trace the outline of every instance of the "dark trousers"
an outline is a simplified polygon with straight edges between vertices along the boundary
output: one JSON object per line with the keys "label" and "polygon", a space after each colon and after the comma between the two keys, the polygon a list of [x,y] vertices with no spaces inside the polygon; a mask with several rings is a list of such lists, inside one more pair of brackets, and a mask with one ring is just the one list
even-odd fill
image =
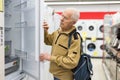
{"label": "dark trousers", "polygon": [[58,78],[54,77],[54,80],[60,80]]}

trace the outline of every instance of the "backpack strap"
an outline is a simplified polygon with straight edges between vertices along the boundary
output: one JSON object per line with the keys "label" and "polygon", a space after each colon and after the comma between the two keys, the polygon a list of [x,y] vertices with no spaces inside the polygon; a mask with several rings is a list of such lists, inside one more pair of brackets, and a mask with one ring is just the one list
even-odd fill
{"label": "backpack strap", "polygon": [[81,40],[81,46],[80,44],[81,49],[80,49],[82,53],[83,51],[82,47],[83,48],[82,44],[83,40],[80,34],[80,32],[79,34],[75,28],[73,31],[69,33],[68,46],[68,50],[70,48],[72,37],[73,34],[74,38],[74,39],[78,39],[77,33],[78,34]]}
{"label": "backpack strap", "polygon": [[91,76],[92,74],[93,76],[93,70],[89,67],[93,65],[89,65],[92,63],[89,62],[92,62],[88,60],[90,60],[86,55],[85,58],[87,62],[87,66]]}
{"label": "backpack strap", "polygon": [[72,40],[72,36],[76,31],[76,29],[73,30],[73,31],[69,33],[68,45],[68,50],[70,48],[71,40]]}

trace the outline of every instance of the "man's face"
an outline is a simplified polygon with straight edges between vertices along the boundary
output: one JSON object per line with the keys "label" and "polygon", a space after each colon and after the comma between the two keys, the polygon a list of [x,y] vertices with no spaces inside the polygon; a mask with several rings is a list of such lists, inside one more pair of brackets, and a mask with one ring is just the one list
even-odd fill
{"label": "man's face", "polygon": [[74,25],[75,21],[73,21],[72,17],[71,19],[72,13],[71,11],[64,11],[61,16],[61,19],[60,26],[64,32],[65,31],[68,30]]}

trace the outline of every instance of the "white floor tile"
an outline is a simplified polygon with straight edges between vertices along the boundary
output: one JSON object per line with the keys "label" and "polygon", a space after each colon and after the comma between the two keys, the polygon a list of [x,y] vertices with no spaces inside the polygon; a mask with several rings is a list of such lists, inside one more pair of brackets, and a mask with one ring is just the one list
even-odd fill
{"label": "white floor tile", "polygon": [[92,61],[93,67],[93,73],[94,71],[93,75],[92,80],[106,80],[105,72],[104,72],[102,64],[102,59],[94,59],[93,57]]}

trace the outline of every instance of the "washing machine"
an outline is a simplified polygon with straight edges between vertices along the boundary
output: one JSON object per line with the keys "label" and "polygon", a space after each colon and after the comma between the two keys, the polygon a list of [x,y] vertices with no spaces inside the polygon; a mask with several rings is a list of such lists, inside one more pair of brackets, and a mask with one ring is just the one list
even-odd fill
{"label": "washing machine", "polygon": [[103,24],[103,20],[96,20],[97,32],[97,36],[95,37],[100,38],[102,39],[103,37],[104,28]]}
{"label": "washing machine", "polygon": [[84,53],[86,53],[93,57],[95,52],[96,50],[97,52],[96,42],[92,42],[91,40],[86,40],[86,44],[85,49],[86,47],[86,52]]}
{"label": "washing machine", "polygon": [[87,32],[86,31],[87,24],[86,26],[86,20],[78,20],[78,21],[75,25],[77,29],[77,31],[81,34],[82,38]]}
{"label": "washing machine", "polygon": [[104,47],[103,40],[97,40],[94,42],[91,40],[86,40],[86,48],[85,46],[86,50],[86,53],[92,56],[93,57],[103,57],[103,53]]}
{"label": "washing machine", "polygon": [[105,48],[105,44],[104,46],[103,40],[97,40],[96,43],[96,53],[94,53],[94,56],[97,57],[103,57],[103,51]]}
{"label": "washing machine", "polygon": [[87,35],[87,39],[88,38],[96,37],[97,35],[97,31],[96,33],[97,29],[96,22],[95,20],[87,20],[85,21],[87,28],[86,26],[87,30],[86,28]]}

